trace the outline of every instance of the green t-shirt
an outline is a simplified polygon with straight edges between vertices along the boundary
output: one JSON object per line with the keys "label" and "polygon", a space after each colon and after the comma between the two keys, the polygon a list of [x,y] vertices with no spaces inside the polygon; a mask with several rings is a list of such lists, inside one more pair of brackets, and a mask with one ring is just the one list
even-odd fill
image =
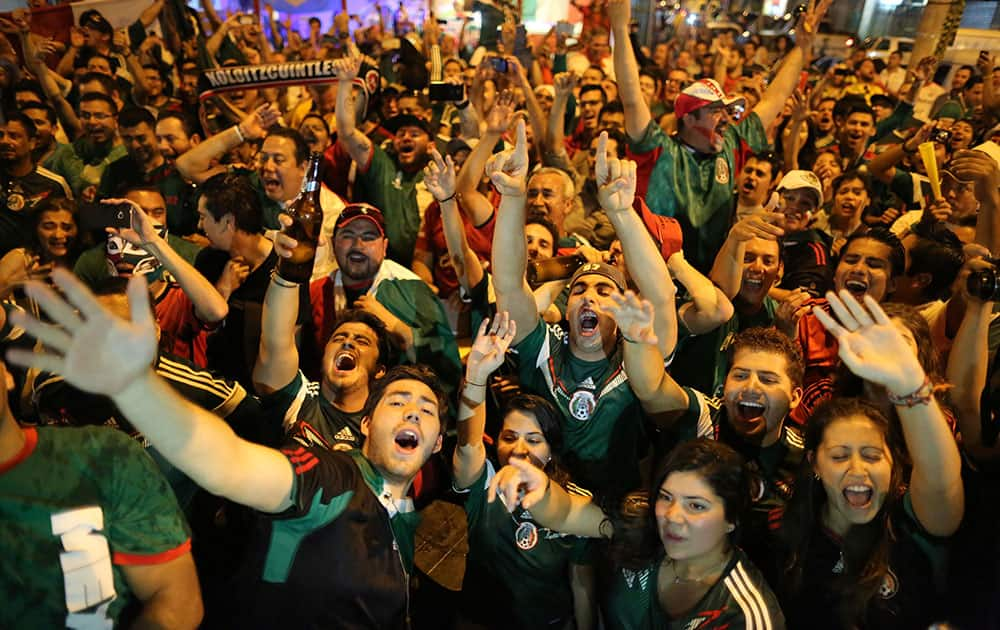
{"label": "green t-shirt", "polygon": [[125,157],[127,152],[123,144],[98,146],[92,144],[84,137],[69,144],[59,145],[47,162],[51,170],[63,176],[72,190],[74,197],[79,197],[83,191],[91,187],[95,189],[100,183],[104,170],[112,163]]}
{"label": "green t-shirt", "polygon": [[742,163],[741,156],[747,152],[763,152],[769,145],[765,130],[758,116],[752,112],[739,123],[726,129],[723,149],[717,154],[699,154],[665,133],[653,119],[637,142],[630,142],[630,153],[639,165],[639,192],[653,213],[676,218],[682,226],[685,256],[695,267],[703,271],[709,269],[728,232],[733,211],[734,177]]}
{"label": "green t-shirt", "polygon": [[694,627],[700,630],[746,630],[755,629],[782,630],[785,626],[784,618],[776,598],[760,572],[741,549],[737,548],[719,579],[685,616],[671,619],[661,607],[657,590],[659,572],[662,566],[662,557],[654,558],[648,566],[640,570],[619,569],[609,577],[602,606],[603,617],[608,630],[687,630]]}
{"label": "green t-shirt", "polygon": [[0,582],[4,604],[0,608],[0,628],[109,627],[133,597],[120,566],[161,564],[189,552],[189,531],[169,485],[140,445],[118,430],[100,427],[25,428],[27,442],[18,456],[0,464]]}
{"label": "green t-shirt", "polygon": [[639,447],[643,434],[644,417],[638,400],[629,385],[622,361],[622,349],[620,344],[610,359],[590,362],[575,357],[570,350],[568,339],[562,329],[539,320],[535,329],[516,346],[519,376],[522,387],[546,397],[562,412],[564,441],[563,456],[573,478],[600,496],[617,496],[637,487],[639,480],[638,471]]}
{"label": "green t-shirt", "polygon": [[[487,460],[480,476],[469,488],[461,491],[468,494],[465,505],[468,520],[469,564],[466,575],[466,584],[475,583],[483,590],[490,590],[492,598],[508,602],[502,609],[510,613],[509,625],[518,629],[564,627],[567,621],[573,618],[573,598],[569,581],[570,564],[587,564],[587,540],[553,531],[537,525],[532,519],[529,512],[519,507],[511,514],[501,500],[487,503],[487,489],[495,473],[492,463]],[[497,615],[505,614],[491,606],[488,611],[475,611],[487,615],[494,626],[497,622]],[[588,492],[569,482],[566,491],[581,496],[591,496]]]}
{"label": "green t-shirt", "polygon": [[[356,181],[355,200],[369,203],[380,209],[385,217],[386,235],[389,240],[388,257],[406,267],[410,267],[421,222],[420,204],[418,200],[418,194],[426,196],[427,192],[423,182],[423,171],[419,170],[413,173],[407,173],[401,170],[394,159],[378,146],[373,146],[369,163],[366,168],[359,164]],[[427,195],[426,203],[432,199]]]}

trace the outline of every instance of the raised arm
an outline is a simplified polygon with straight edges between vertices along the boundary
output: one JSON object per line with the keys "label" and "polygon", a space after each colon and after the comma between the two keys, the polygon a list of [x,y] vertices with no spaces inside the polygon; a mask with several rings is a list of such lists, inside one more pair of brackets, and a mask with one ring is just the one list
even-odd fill
{"label": "raised arm", "polygon": [[165,0],[154,0],[150,5],[140,13],[139,20],[146,29],[154,23],[158,17],[163,8]]}
{"label": "raised arm", "polygon": [[845,290],[839,296],[829,291],[827,298],[838,322],[822,308],[814,307],[813,313],[839,343],[838,354],[848,368],[862,379],[886,389],[898,415],[913,466],[910,479],[910,494],[916,518],[929,533],[936,536],[948,536],[955,532],[961,522],[964,510],[964,495],[959,451],[955,440],[934,395],[931,384],[917,358],[916,353],[875,300],[865,295],[865,306],[861,305]]}
{"label": "raised arm", "polygon": [[534,93],[533,88],[520,61],[511,55],[508,59],[508,72],[511,76],[513,85],[520,88],[524,95],[528,118],[532,126],[534,138],[546,138],[546,119]]}
{"label": "raised arm", "polygon": [[493,156],[487,165],[486,171],[502,196],[494,232],[492,265],[498,310],[507,312],[519,324],[514,343],[518,343],[534,330],[539,319],[534,298],[526,280],[527,254],[525,235],[525,221],[526,183],[528,164],[525,124],[522,120],[517,123],[515,148]]}
{"label": "raised arm", "polygon": [[514,113],[513,93],[506,89],[497,97],[496,102],[486,118],[486,129],[460,169],[456,181],[456,196],[462,209],[477,227],[489,221],[494,211],[492,204],[478,189],[487,163],[493,153],[494,148],[509,128]]}
{"label": "raised arm", "polygon": [[975,192],[980,204],[975,234],[975,242],[985,247],[992,252],[1000,252],[1000,190],[1000,168],[995,160],[983,151],[975,150],[957,151],[949,165],[949,170],[962,181],[974,181],[976,187]]}
{"label": "raised arm", "polygon": [[140,206],[127,199],[105,199],[102,203],[113,204],[128,204],[131,208],[132,228],[120,230],[107,228],[108,232],[124,239],[134,245],[144,249],[153,254],[174,278],[191,301],[198,319],[207,324],[214,324],[222,321],[228,315],[228,304],[226,300],[206,278],[172,248],[166,240],[159,235],[152,221]]}
{"label": "raised arm", "polygon": [[430,161],[424,171],[424,182],[427,188],[439,203],[444,234],[449,258],[458,280],[463,289],[468,292],[481,281],[485,272],[477,255],[469,246],[463,222],[456,202],[455,183],[455,167],[450,155],[443,159],[437,151],[432,149]]}
{"label": "raised arm", "polygon": [[615,74],[625,114],[625,130],[632,141],[639,141],[652,119],[649,108],[643,97],[639,82],[639,71],[629,34],[631,11],[631,0],[608,0],[606,10],[611,23],[611,30],[613,38],[613,59]]}
{"label": "raised arm", "polygon": [[[293,381],[299,369],[299,354],[296,343],[296,323],[298,316],[300,285],[280,278],[275,271],[272,275],[265,295],[261,320],[261,334],[259,350],[253,372],[254,387],[260,394],[265,395],[281,389]],[[280,257],[288,257],[294,249],[293,240],[288,236],[280,232],[275,236],[274,249]],[[292,220],[286,214],[279,214],[279,222],[286,228]]]}
{"label": "raised arm", "polygon": [[71,139],[78,137],[82,129],[80,122],[74,109],[63,96],[56,79],[59,75],[51,70],[44,62],[43,55],[52,49],[47,43],[37,45],[35,38],[30,32],[28,23],[23,20],[14,20],[24,55],[25,66],[35,75],[46,96],[55,110],[64,129]]}
{"label": "raised arm", "polygon": [[779,70],[754,110],[765,128],[769,127],[781,112],[787,99],[793,92],[797,85],[801,71],[811,55],[813,39],[824,16],[833,0],[811,0],[808,9],[801,17],[796,27],[796,44],[783,60]]}
{"label": "raised arm", "polygon": [[691,299],[678,310],[678,316],[687,330],[694,334],[704,334],[717,328],[731,319],[734,313],[734,307],[726,295],[707,278],[686,261],[681,250],[671,256],[667,262],[667,266],[675,280],[685,287]]}
{"label": "raised arm", "polygon": [[[990,364],[989,349],[989,327],[992,316],[992,303],[981,300],[965,291],[965,285],[968,273],[960,273],[958,281],[967,303],[964,315],[953,342],[947,365],[947,381],[954,385],[949,394],[949,399],[957,414],[958,423],[962,436],[963,449],[977,461],[990,461],[1000,457],[1000,444],[983,444],[981,397],[986,384]],[[981,257],[988,254],[982,246],[971,245],[966,248],[966,271],[974,272],[991,269],[991,265]]]}
{"label": "raised arm", "polygon": [[480,475],[486,460],[486,452],[483,440],[486,424],[486,410],[485,399],[491,374],[503,363],[506,352],[514,338],[517,325],[506,312],[498,312],[492,323],[487,319],[482,322],[468,356],[464,383],[461,395],[458,416],[458,441],[453,458],[454,487],[461,489],[469,488]]}
{"label": "raised arm", "polygon": [[873,158],[868,165],[869,171],[874,178],[884,183],[890,183],[896,175],[896,166],[903,158],[905,154],[916,154],[920,144],[928,140],[935,126],[933,123],[926,123],[914,134],[902,143],[890,147]]}
{"label": "raised arm", "polygon": [[569,100],[578,82],[578,77],[572,72],[560,73],[554,77],[555,94],[544,139],[543,159],[547,165],[558,165],[569,164],[570,160],[565,144],[564,120]]}
{"label": "raised arm", "polygon": [[730,230],[714,261],[710,274],[711,280],[729,300],[734,299],[741,289],[745,252],[748,242],[754,238],[761,238],[767,240],[777,240],[785,233],[781,226],[785,215],[775,212],[759,215],[752,215],[736,223]]}
{"label": "raised arm", "polygon": [[213,166],[212,162],[247,140],[263,139],[269,127],[277,122],[280,113],[272,104],[264,104],[248,115],[238,124],[203,141],[177,158],[176,165],[179,172],[184,178],[200,185],[216,174],[226,171],[224,166]]}
{"label": "raised arm", "polygon": [[612,538],[613,528],[607,516],[590,498],[567,493],[559,484],[553,484],[545,472],[523,459],[511,458],[508,465],[499,470],[491,483],[488,493],[488,500],[493,503],[499,495],[508,510],[512,512],[518,504],[531,511],[532,520],[551,530],[587,538]]}
{"label": "raised arm", "polygon": [[674,302],[676,290],[663,257],[637,212],[633,210],[636,186],[636,163],[628,160],[607,157],[607,132],[602,132],[599,138],[596,160],[596,181],[598,185],[598,201],[612,223],[620,239],[628,268],[643,271],[631,275],[644,299],[652,303],[656,314],[654,327],[662,358],[670,356],[675,349],[677,337],[676,309]]}
{"label": "raised arm", "polygon": [[169,461],[205,490],[264,512],[280,512],[290,507],[294,476],[290,462],[277,451],[240,439],[220,417],[186,400],[154,372],[152,365],[156,350],[155,322],[144,277],[135,275],[129,282],[128,293],[131,321],[122,320],[107,310],[71,272],[57,268],[50,277],[66,298],[41,283],[29,282],[25,289],[55,324],[46,324],[26,314],[12,315],[12,322],[45,344],[46,352],[10,351],[7,359],[16,364],[60,374],[69,383],[81,390],[110,397],[120,411]]}
{"label": "raised arm", "polygon": [[334,68],[338,77],[336,115],[338,143],[361,168],[367,168],[373,149],[371,141],[356,126],[356,106],[353,91],[353,81],[357,76],[360,69],[361,57],[346,57],[334,61]]}

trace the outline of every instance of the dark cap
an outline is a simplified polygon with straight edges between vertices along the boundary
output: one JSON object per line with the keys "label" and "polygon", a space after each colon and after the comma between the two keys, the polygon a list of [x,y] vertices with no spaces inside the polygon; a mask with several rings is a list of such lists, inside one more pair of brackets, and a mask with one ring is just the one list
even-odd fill
{"label": "dark cap", "polygon": [[626,289],[626,284],[624,276],[617,268],[609,264],[603,262],[599,263],[590,262],[584,264],[579,267],[570,280],[569,286],[572,287],[580,277],[587,275],[600,275],[612,281],[623,293]]}
{"label": "dark cap", "polygon": [[458,153],[462,151],[471,151],[471,148],[466,141],[460,138],[452,138],[447,144],[446,151],[447,155],[454,157]]}
{"label": "dark cap", "polygon": [[97,10],[92,9],[83,12],[80,17],[80,26],[85,27],[92,28],[105,34],[113,34],[113,28],[110,22]]}
{"label": "dark cap", "polygon": [[364,203],[353,203],[346,206],[337,219],[334,230],[334,235],[343,227],[356,220],[365,219],[375,224],[382,236],[385,236],[385,221],[382,212],[377,208],[371,205]]}
{"label": "dark cap", "polygon": [[427,120],[410,114],[399,114],[388,119],[383,123],[383,127],[392,133],[397,134],[402,127],[418,127],[430,136],[433,135],[430,129],[430,126]]}

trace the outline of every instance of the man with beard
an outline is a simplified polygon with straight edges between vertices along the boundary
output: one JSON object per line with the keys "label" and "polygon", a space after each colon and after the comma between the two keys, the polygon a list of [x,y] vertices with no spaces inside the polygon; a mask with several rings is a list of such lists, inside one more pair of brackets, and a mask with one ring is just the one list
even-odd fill
{"label": "man with beard", "polygon": [[338,91],[336,112],[338,145],[357,165],[354,200],[373,204],[386,214],[386,227],[389,246],[389,258],[408,268],[411,264],[423,212],[433,199],[423,184],[423,173],[433,141],[428,121],[412,114],[400,114],[386,121],[384,126],[395,135],[392,141],[393,156],[376,145],[357,128],[355,101],[352,84],[360,69],[361,59],[357,57],[338,59],[334,63],[338,79]]}
{"label": "man with beard", "polygon": [[91,92],[83,95],[78,106],[77,116],[83,129],[83,135],[77,138],[70,144],[57,148],[51,159],[51,169],[66,178],[74,195],[88,201],[93,199],[104,171],[110,164],[125,157],[127,152],[117,135],[117,125],[118,109],[115,103],[109,96],[96,92]]}
{"label": "man with beard", "polygon": [[122,190],[139,185],[151,185],[159,189],[167,205],[167,225],[172,234],[183,236],[194,233],[197,229],[196,190],[186,183],[172,162],[165,160],[155,133],[156,121],[152,113],[144,108],[127,108],[120,113],[118,119],[119,135],[128,153],[127,157],[110,165],[103,174],[97,190],[97,198],[102,199],[121,195]]}
{"label": "man with beard", "polygon": [[[380,210],[368,204],[355,203],[347,206],[338,218],[333,235],[333,249],[339,268],[328,276],[313,282],[309,288],[315,348],[325,348],[332,337],[339,317],[351,307],[365,310],[379,319],[409,361],[430,366],[438,373],[443,387],[450,393],[457,385],[462,369],[455,340],[444,309],[427,284],[410,270],[386,257],[389,244],[386,234],[386,221]],[[324,355],[323,374],[327,371]]]}
{"label": "man with beard", "polygon": [[170,111],[163,111],[157,117],[154,130],[160,152],[164,159],[171,163],[201,142],[201,132],[197,122],[189,115],[185,113]]}
{"label": "man with beard", "polygon": [[[198,185],[225,171],[246,176],[257,196],[263,212],[262,219],[267,238],[272,239],[281,227],[277,217],[299,193],[304,179],[310,151],[302,135],[296,130],[274,126],[279,116],[278,110],[271,105],[264,105],[249,114],[229,131],[217,134],[201,142],[177,158],[176,165],[181,175]],[[326,241],[330,236],[337,217],[344,206],[343,200],[324,185],[320,192],[320,205],[324,215],[321,244],[317,249],[313,278],[320,278],[334,269],[335,261]],[[247,141],[261,139],[263,143],[258,153],[256,170],[216,165],[215,161],[231,150]]]}
{"label": "man with beard", "polygon": [[[492,264],[498,311],[507,311],[518,324],[512,347],[518,353],[520,385],[550,399],[563,414],[565,442],[564,452],[574,479],[603,496],[618,496],[638,483],[639,440],[642,428],[639,400],[628,383],[630,354],[638,344],[622,341],[614,318],[606,309],[614,296],[625,291],[625,281],[619,269],[597,261],[582,265],[571,278],[566,313],[569,329],[568,338],[559,326],[546,324],[538,314],[537,305],[526,279],[527,251],[525,239],[527,152],[524,121],[519,121],[515,148],[493,156],[486,170],[502,196],[494,236]],[[676,335],[675,289],[659,250],[632,206],[635,200],[635,163],[607,157],[607,136],[602,134],[597,153],[597,178],[600,202],[620,237],[629,268],[644,270],[632,277],[645,297],[656,309],[646,315],[653,319],[661,354],[659,368],[662,372],[662,359],[673,351]]]}
{"label": "man with beard", "polygon": [[0,125],[0,205],[0,257],[15,248],[29,246],[33,241],[32,226],[36,207],[45,199],[56,197],[72,197],[71,191],[62,177],[36,164],[32,156],[36,134],[34,123],[25,114],[18,112],[6,113],[6,122]]}
{"label": "man with beard", "polygon": [[788,53],[767,90],[752,112],[734,126],[727,108],[743,98],[729,99],[715,80],[703,79],[684,89],[674,102],[678,133],[668,137],[652,118],[641,91],[637,64],[629,37],[631,7],[628,0],[609,0],[608,9],[615,41],[614,61],[624,107],[631,152],[639,164],[640,174],[639,194],[644,197],[654,213],[677,218],[683,228],[685,258],[702,272],[709,268],[728,231],[732,209],[733,188],[732,179],[742,166],[740,157],[748,148],[752,152],[765,151],[768,145],[765,131],[783,110],[786,100],[793,92],[806,59],[811,53],[811,42],[831,0],[823,0],[803,14],[796,28],[796,46]]}
{"label": "man with beard", "polygon": [[413,478],[430,456],[441,448],[447,400],[430,370],[413,367],[395,367],[374,386],[366,405],[362,429],[366,439],[361,451],[340,452],[293,442],[280,452],[241,440],[221,418],[181,398],[151,368],[156,346],[155,329],[142,279],[133,279],[128,287],[132,322],[115,317],[67,272],[57,270],[52,277],[69,298],[69,303],[41,283],[31,283],[28,291],[65,332],[23,315],[13,320],[31,334],[46,339],[46,353],[9,352],[10,361],[55,372],[80,389],[107,396],[163,456],[207,491],[268,514],[257,549],[247,566],[248,588],[240,595],[237,625],[241,627],[316,627],[335,619],[342,625],[377,628],[400,627],[406,625],[409,576],[413,570],[414,534],[418,519],[408,495]]}

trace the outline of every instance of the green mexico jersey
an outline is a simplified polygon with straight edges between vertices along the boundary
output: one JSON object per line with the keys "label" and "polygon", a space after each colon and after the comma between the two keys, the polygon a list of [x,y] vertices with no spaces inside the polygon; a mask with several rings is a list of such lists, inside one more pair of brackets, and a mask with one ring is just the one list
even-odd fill
{"label": "green mexico jersey", "polygon": [[629,143],[630,155],[637,162],[639,179],[638,194],[643,197],[653,213],[677,218],[683,228],[685,256],[693,265],[705,272],[709,269],[728,232],[733,212],[735,177],[747,153],[761,151],[769,147],[766,132],[758,116],[752,112],[740,122],[725,129],[723,149],[717,154],[700,154],[663,132],[655,120],[651,121],[639,141]]}
{"label": "green mexico jersey", "polygon": [[423,182],[423,170],[407,173],[399,169],[397,162],[380,147],[374,146],[367,166],[359,164],[356,180],[355,199],[365,201],[377,207],[384,213],[386,234],[389,240],[388,257],[406,267],[411,265],[421,221],[421,208],[426,208],[433,199]]}
{"label": "green mexico jersey", "polygon": [[[466,581],[476,583],[492,597],[509,603],[503,607],[512,617],[503,620],[510,626],[524,629],[562,627],[573,617],[573,601],[569,576],[570,564],[587,564],[587,540],[553,531],[536,524],[528,511],[519,507],[511,514],[501,499],[491,503],[487,502],[487,489],[495,473],[492,463],[487,461],[479,478],[467,489],[465,508],[468,520],[469,558]],[[588,492],[570,483],[565,486],[568,493],[590,497]],[[492,608],[486,613],[495,628],[498,621],[497,616],[505,614]]]}
{"label": "green mexico jersey", "polygon": [[662,558],[657,558],[641,570],[620,569],[608,576],[602,608],[604,619],[608,630],[779,630],[785,627],[783,615],[774,595],[761,574],[738,547],[719,579],[687,614],[672,619],[660,605],[658,589],[659,572],[662,566]]}
{"label": "green mexico jersey", "polygon": [[188,529],[169,485],[140,445],[120,431],[99,427],[67,428],[25,428],[26,443],[18,455],[0,465],[0,582],[4,604],[0,608],[0,628],[111,628],[132,596],[120,566],[161,564],[189,552],[190,544]]}
{"label": "green mexico jersey", "polygon": [[623,366],[621,343],[609,359],[590,362],[575,357],[569,348],[568,337],[557,325],[547,325],[540,319],[535,329],[515,347],[521,386],[546,397],[562,412],[564,439],[563,458],[573,477],[599,495],[619,495],[638,486],[639,443],[642,438],[644,417],[638,400],[631,389]]}

